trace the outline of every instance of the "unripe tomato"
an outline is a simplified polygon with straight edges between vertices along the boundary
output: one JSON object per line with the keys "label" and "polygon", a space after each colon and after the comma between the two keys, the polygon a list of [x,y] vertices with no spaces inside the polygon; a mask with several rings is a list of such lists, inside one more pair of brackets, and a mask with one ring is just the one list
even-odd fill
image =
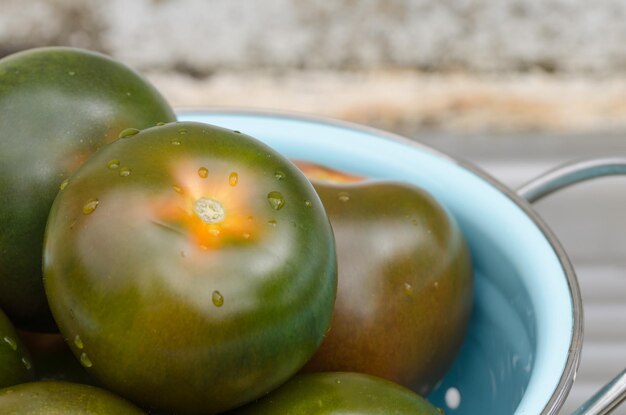
{"label": "unripe tomato", "polygon": [[37,381],[0,389],[0,412],[4,415],[111,415],[138,415],[145,414],[142,410],[110,392],[92,386],[58,381]]}
{"label": "unripe tomato", "polygon": [[22,343],[11,323],[4,313],[0,309],[0,388],[1,388],[33,380],[35,375],[32,365],[31,359],[27,350]]}
{"label": "unripe tomato", "polygon": [[293,164],[262,143],[240,133],[198,123],[175,123],[151,128],[102,148],[72,176],[53,204],[48,223],[44,257],[45,287],[55,319],[73,350],[89,372],[109,388],[134,401],[151,408],[179,413],[213,414],[241,405],[274,389],[302,367],[319,345],[330,321],[336,290],[336,256],[332,230],[322,205],[310,182]]}
{"label": "unripe tomato", "polygon": [[56,193],[71,173],[102,145],[117,139],[119,134],[127,128],[144,128],[175,120],[172,110],[161,96],[145,79],[129,68],[101,54],[78,49],[54,47],[33,49],[11,55],[0,60],[0,305],[17,327],[33,330],[52,331],[55,326],[47,305],[42,282],[41,263],[43,236],[47,217]]}
{"label": "unripe tomato", "polygon": [[320,348],[304,369],[310,371],[348,371],[368,373],[391,380],[426,395],[443,376],[452,363],[463,341],[472,310],[472,267],[465,239],[453,217],[428,193],[412,185],[397,182],[368,180],[309,164],[300,164],[303,170],[313,181],[334,229],[338,256],[338,292],[331,329]]}
{"label": "unripe tomato", "polygon": [[296,376],[284,385],[261,399],[238,410],[233,411],[228,415],[344,415],[348,414],[369,415],[442,415],[443,412],[435,407],[422,397],[403,387],[386,380],[372,376],[358,373],[330,373],[301,374]]}

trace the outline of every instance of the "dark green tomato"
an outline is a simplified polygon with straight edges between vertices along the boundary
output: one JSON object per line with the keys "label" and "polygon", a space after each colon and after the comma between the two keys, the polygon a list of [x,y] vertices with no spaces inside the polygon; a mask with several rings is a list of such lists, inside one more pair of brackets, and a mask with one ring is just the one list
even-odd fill
{"label": "dark green tomato", "polygon": [[32,382],[6,388],[0,390],[0,412],[4,415],[112,415],[136,415],[145,414],[142,410],[110,392],[91,386],[67,382],[53,381]]}
{"label": "dark green tomato", "polygon": [[4,313],[0,309],[0,388],[1,388],[33,380],[35,375],[32,366],[31,359],[27,350],[22,343],[11,323]]}
{"label": "dark green tomato", "polygon": [[386,380],[369,375],[354,373],[338,373],[329,373],[300,374],[294,377],[283,386],[257,401],[244,407],[228,413],[234,415],[344,415],[348,414],[369,415],[440,415],[444,413],[420,396],[401,386]]}
{"label": "dark green tomato", "polygon": [[143,78],[129,68],[101,54],[70,48],[40,48],[14,54],[0,60],[0,230],[0,305],[18,327],[34,330],[54,330],[54,324],[47,305],[41,278],[41,249],[47,216],[59,187],[70,174],[103,144],[113,141],[124,130],[131,127],[140,129],[175,120],[173,112],[158,92]]}
{"label": "dark green tomato", "polygon": [[98,386],[95,381],[87,372],[74,355],[61,334],[57,333],[42,333],[19,331],[18,335],[29,352],[35,369],[35,378],[38,380],[57,380],[87,384]]}
{"label": "dark green tomato", "polygon": [[325,211],[311,184],[295,166],[267,146],[243,134],[199,123],[175,123],[150,129],[102,148],[71,177],[67,186],[56,198],[48,223],[44,257],[45,284],[51,308],[63,334],[70,340],[69,344],[91,374],[109,388],[147,407],[179,413],[217,413],[245,403],[275,388],[300,369],[318,347],[329,324],[336,291],[336,257],[333,235]]}
{"label": "dark green tomato", "polygon": [[360,183],[314,183],[335,232],[339,268],[337,300],[331,328],[321,347],[305,369],[312,371],[349,371],[369,373],[394,381],[425,395],[443,376],[458,352],[465,333],[472,307],[472,270],[465,240],[453,218],[429,195],[416,187],[399,183],[367,181]]}

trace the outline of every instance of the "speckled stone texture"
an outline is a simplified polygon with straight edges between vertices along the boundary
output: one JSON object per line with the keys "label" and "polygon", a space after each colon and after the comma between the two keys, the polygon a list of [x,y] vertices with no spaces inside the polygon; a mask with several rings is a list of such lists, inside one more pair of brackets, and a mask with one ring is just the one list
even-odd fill
{"label": "speckled stone texture", "polygon": [[622,0],[398,0],[337,0],[330,2],[307,0],[112,0],[104,2],[93,0],[1,0],[0,5],[0,44],[4,52],[31,46],[52,43],[69,44],[99,49],[141,68],[182,68],[192,73],[206,73],[221,68],[247,68],[259,66],[277,68],[309,67],[318,68],[406,67],[433,70],[446,69],[519,71],[537,67],[547,71],[583,71],[622,72],[626,67],[626,3]]}

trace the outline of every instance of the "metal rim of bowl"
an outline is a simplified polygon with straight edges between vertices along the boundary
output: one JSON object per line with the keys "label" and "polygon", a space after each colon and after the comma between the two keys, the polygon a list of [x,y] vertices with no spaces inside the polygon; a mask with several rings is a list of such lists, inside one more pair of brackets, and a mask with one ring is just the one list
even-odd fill
{"label": "metal rim of bowl", "polygon": [[280,118],[313,122],[369,133],[410,146],[415,147],[447,160],[473,173],[490,184],[514,202],[533,222],[541,231],[553,249],[565,273],[572,303],[572,334],[566,363],[556,388],[540,415],[553,415],[557,414],[567,397],[573,384],[580,360],[583,340],[583,312],[582,299],[578,282],[574,269],[568,256],[557,237],[527,201],[514,191],[474,164],[400,135],[357,123],[321,116],[284,111],[234,107],[217,107],[183,107],[175,108],[176,114],[206,113],[219,114],[251,115],[272,118]]}

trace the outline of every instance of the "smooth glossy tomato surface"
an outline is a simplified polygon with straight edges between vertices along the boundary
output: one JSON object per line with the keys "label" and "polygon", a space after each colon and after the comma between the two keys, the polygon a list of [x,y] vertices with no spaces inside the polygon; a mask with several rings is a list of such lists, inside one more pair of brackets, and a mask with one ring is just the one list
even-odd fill
{"label": "smooth glossy tomato surface", "polygon": [[119,397],[105,390],[91,386],[66,382],[52,381],[45,382],[30,382],[6,388],[0,390],[0,412],[4,415],[112,415],[138,415],[145,413],[135,406]]}
{"label": "smooth glossy tomato surface", "polygon": [[401,386],[380,378],[368,375],[356,373],[339,373],[325,373],[303,374],[297,375],[284,385],[258,401],[232,412],[232,415],[382,415],[439,415],[443,413],[420,396]]}
{"label": "smooth glossy tomato surface", "polygon": [[0,309],[0,388],[1,388],[33,380],[35,376],[31,359],[27,350],[22,343],[11,323],[4,313]]}
{"label": "smooth glossy tomato surface", "polygon": [[175,120],[173,112],[158,92],[143,78],[129,68],[101,54],[77,49],[55,47],[32,49],[0,59],[0,305],[17,327],[35,330],[54,330],[54,324],[47,305],[42,282],[41,264],[43,237],[47,217],[56,193],[71,173],[102,145],[115,139],[126,128],[144,128]]}
{"label": "smooth glossy tomato surface", "polygon": [[455,221],[438,202],[421,189],[404,183],[366,180],[332,171],[319,175],[320,165],[314,171],[302,165],[303,170],[313,179],[320,177],[334,181],[313,181],[329,217],[336,237],[339,270],[337,299],[331,329],[319,350],[305,368],[310,371],[351,371],[368,373],[394,381],[425,395],[442,378],[454,359],[462,343],[472,309],[472,268],[464,237]]}
{"label": "smooth glossy tomato surface", "polygon": [[44,259],[46,291],[55,317],[63,334],[70,340],[70,346],[89,372],[111,389],[147,407],[178,413],[216,413],[249,402],[284,382],[306,362],[320,344],[330,322],[336,289],[336,255],[331,227],[320,200],[308,180],[293,164],[265,145],[243,134],[199,123],[174,123],[149,129],[104,147],[78,170],[55,200],[48,224]]}

